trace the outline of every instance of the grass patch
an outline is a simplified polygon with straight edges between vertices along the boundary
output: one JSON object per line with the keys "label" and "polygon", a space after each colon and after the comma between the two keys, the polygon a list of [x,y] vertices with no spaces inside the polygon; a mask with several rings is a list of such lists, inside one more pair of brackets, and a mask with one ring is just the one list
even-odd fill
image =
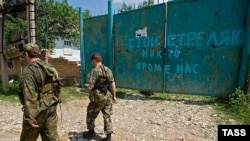
{"label": "grass patch", "polygon": [[65,102],[77,99],[80,99],[88,97],[88,94],[83,92],[77,91],[77,88],[75,87],[62,87],[61,89],[60,98],[62,102]]}
{"label": "grass patch", "polygon": [[117,88],[117,90],[116,94],[117,98],[124,99],[125,96],[128,95],[135,95],[139,94],[138,90],[127,89],[123,88]]}
{"label": "grass patch", "polygon": [[9,85],[9,91],[5,92],[4,92],[2,88],[3,88],[3,86],[1,82],[0,83],[0,88],[1,86],[0,91],[0,100],[5,101],[12,102],[10,103],[19,102],[19,99],[17,93],[17,89],[19,84],[18,81],[14,81],[13,83]]}
{"label": "grass patch", "polygon": [[236,88],[234,92],[228,96],[230,97],[226,99],[216,99],[216,100],[213,105],[213,106],[217,111],[225,114],[243,124],[250,124],[250,103],[247,99],[247,96],[242,89]]}

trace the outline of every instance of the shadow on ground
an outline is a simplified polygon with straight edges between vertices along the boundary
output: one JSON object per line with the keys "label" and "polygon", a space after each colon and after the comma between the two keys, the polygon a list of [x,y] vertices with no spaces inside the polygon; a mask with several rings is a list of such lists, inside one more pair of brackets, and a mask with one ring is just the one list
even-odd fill
{"label": "shadow on ground", "polygon": [[[121,91],[117,91],[117,97],[121,99],[128,100],[153,100],[166,101],[183,102],[184,104],[191,105],[198,105],[202,106],[205,105],[209,105],[214,102],[216,102],[215,98],[214,100],[210,99],[212,100],[196,99],[198,98],[193,99],[189,96],[188,98],[184,96],[183,97],[179,95],[177,96],[165,96],[167,97],[155,96],[154,94],[150,94],[150,96],[141,94],[139,93],[134,93]],[[166,95],[168,95],[167,93]]]}
{"label": "shadow on ground", "polygon": [[104,134],[102,133],[96,133],[96,136],[93,138],[83,138],[83,133],[85,132],[76,132],[72,131],[68,133],[68,140],[71,141],[102,141],[103,137],[104,139]]}

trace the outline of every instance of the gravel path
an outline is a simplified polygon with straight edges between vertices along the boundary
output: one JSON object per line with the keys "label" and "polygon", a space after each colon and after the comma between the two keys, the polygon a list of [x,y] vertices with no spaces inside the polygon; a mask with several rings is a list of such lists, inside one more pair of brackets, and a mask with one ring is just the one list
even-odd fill
{"label": "gravel path", "polygon": [[[204,104],[202,101],[195,101],[182,99],[160,100],[150,100],[138,95],[127,96],[123,99],[119,99],[117,104],[112,105],[114,109],[113,122],[114,132],[113,136],[113,141],[189,141],[217,141],[217,124],[237,124],[233,119],[228,119],[221,114],[217,114],[213,108],[209,105]],[[82,137],[82,132],[87,130],[85,122],[86,116],[86,108],[89,102],[86,96],[80,99],[61,104],[61,111],[58,106],[58,115],[59,119],[58,124],[59,124],[58,129],[61,141],[86,141]],[[0,121],[0,141],[18,141],[20,135],[22,120],[22,113],[20,104],[16,104],[0,101],[0,112],[1,116]],[[95,139],[91,141],[100,140],[104,137],[103,130],[103,123],[102,114],[100,113],[96,121],[96,132],[98,133]]]}

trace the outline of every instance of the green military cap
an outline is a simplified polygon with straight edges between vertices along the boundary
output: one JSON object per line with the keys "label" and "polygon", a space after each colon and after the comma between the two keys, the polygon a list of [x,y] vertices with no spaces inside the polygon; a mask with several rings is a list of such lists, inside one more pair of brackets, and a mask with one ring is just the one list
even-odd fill
{"label": "green military cap", "polygon": [[39,52],[40,50],[40,48],[37,44],[33,43],[28,43],[24,45],[24,51],[30,51]]}

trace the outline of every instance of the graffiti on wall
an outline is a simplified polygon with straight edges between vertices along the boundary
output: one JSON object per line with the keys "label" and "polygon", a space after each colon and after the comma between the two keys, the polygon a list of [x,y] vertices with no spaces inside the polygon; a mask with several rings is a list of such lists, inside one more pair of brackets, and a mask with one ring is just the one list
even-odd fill
{"label": "graffiti on wall", "polygon": [[[140,55],[142,59],[136,63],[136,69],[140,71],[146,71],[152,73],[156,73],[163,72],[167,75],[174,73],[181,74],[198,74],[200,65],[199,63],[182,63],[173,65],[167,64],[167,63],[163,65],[159,63],[151,63],[154,62],[160,62],[165,57],[162,55],[166,55],[167,59],[171,60],[175,59],[175,62],[184,62],[179,60],[182,55],[181,49],[176,49],[176,47],[181,48],[185,47],[186,48],[190,48],[199,47],[203,48],[212,46],[213,47],[237,46],[243,44],[244,37],[244,33],[242,29],[238,30],[234,30],[208,33],[204,32],[191,32],[176,34],[169,34],[167,37],[167,48],[161,49],[156,49],[160,46],[159,40],[160,36],[147,36],[147,26],[146,28],[138,30],[136,32],[136,37],[130,38],[128,40],[128,49],[140,49]],[[144,61],[146,60],[154,60],[152,61]],[[144,36],[137,36],[139,34]]]}

